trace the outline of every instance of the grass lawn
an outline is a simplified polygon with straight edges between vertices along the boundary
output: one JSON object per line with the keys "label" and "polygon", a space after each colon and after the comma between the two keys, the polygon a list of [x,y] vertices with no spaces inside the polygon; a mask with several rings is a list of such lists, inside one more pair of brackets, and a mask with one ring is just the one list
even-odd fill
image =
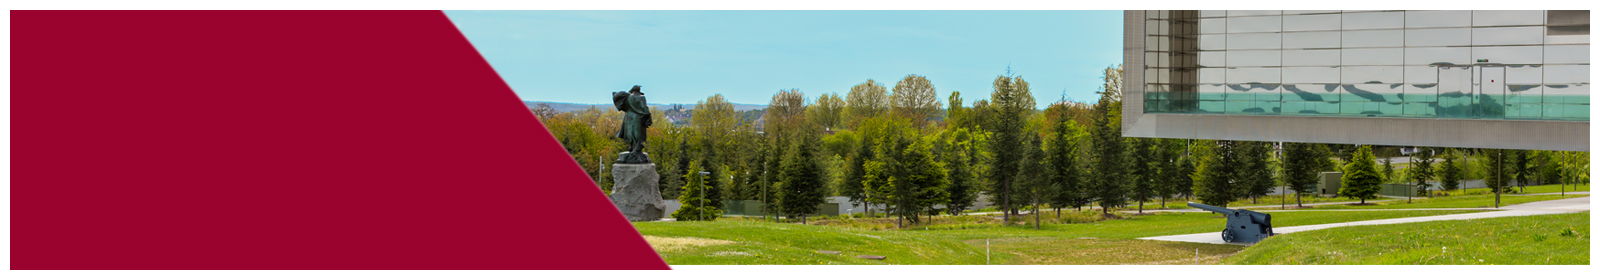
{"label": "grass lawn", "polygon": [[[990,240],[994,264],[1192,264],[1196,248],[1201,251],[1201,263],[1216,263],[1226,256],[1244,248],[1239,246],[1141,240],[1132,238],[1218,231],[1226,221],[1219,215],[1210,213],[1163,213],[1097,221],[1086,218],[1099,213],[1064,213],[1064,224],[1055,223],[1052,211],[1039,231],[1029,225],[1001,226],[996,216],[939,217],[908,229],[890,229],[894,219],[818,219],[811,225],[788,224],[726,219],[713,222],[642,222],[633,224],[652,244],[667,262],[674,265],[703,264],[984,264],[984,239]],[[1290,226],[1407,217],[1465,213],[1473,211],[1410,211],[1320,212],[1273,212],[1275,226]],[[888,255],[886,260],[860,260],[856,255]],[[842,251],[838,254],[822,254],[816,250]],[[1032,221],[1032,216],[1019,216],[1020,220]]]}
{"label": "grass lawn", "polygon": [[[1438,197],[1422,199],[1415,199],[1409,204],[1404,199],[1392,201],[1373,203],[1377,205],[1331,205],[1311,206],[1312,209],[1399,209],[1422,208],[1492,208],[1495,200],[1494,195],[1472,195],[1468,196],[1460,196]],[[1565,196],[1555,195],[1533,195],[1521,196],[1501,195],[1501,206],[1541,201],[1579,197],[1587,195],[1569,195]]]}
{"label": "grass lawn", "polygon": [[[1558,184],[1552,185],[1526,186],[1526,194],[1539,194],[1544,193],[1557,194],[1561,193],[1563,186]],[[1478,189],[1457,190],[1451,194],[1459,194],[1465,192],[1465,194],[1472,195],[1476,194],[1480,195],[1485,194],[1492,194],[1488,188],[1476,188]],[[1574,185],[1570,184],[1565,186],[1565,192],[1590,191],[1589,184],[1578,184]],[[1510,187],[1507,189],[1521,189],[1517,187]]]}
{"label": "grass lawn", "polygon": [[1231,264],[1567,264],[1586,265],[1590,263],[1590,217],[1588,212],[1577,213],[1481,219],[1335,228],[1275,236],[1229,257],[1222,263]]}

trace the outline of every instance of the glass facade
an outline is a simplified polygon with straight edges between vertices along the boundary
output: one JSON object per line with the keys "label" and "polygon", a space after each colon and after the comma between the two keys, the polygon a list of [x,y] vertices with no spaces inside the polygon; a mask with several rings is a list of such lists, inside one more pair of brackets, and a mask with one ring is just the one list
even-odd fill
{"label": "glass facade", "polygon": [[1310,116],[1552,120],[1561,121],[1589,121],[1589,33],[1588,11],[1231,11],[1155,10],[1144,12],[1144,113],[1305,115]]}

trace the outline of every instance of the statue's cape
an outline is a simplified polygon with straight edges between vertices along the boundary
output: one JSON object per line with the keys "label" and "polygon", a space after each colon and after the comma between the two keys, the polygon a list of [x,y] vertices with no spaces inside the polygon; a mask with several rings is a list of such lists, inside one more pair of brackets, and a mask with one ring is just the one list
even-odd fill
{"label": "statue's cape", "polygon": [[628,98],[630,94],[624,91],[617,91],[619,92],[614,92],[612,97],[615,105],[615,108],[619,111],[627,111],[626,106]]}

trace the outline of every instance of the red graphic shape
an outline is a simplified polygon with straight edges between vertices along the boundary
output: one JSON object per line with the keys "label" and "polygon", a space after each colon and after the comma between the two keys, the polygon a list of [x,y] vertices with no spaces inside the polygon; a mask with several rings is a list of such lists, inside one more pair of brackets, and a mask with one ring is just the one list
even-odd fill
{"label": "red graphic shape", "polygon": [[12,11],[13,180],[11,187],[11,269],[664,269],[668,268],[466,40],[440,11]]}

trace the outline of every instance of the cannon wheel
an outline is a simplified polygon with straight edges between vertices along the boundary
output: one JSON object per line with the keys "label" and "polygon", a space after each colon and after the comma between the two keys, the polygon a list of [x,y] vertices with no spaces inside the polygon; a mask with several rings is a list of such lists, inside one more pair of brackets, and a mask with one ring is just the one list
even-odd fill
{"label": "cannon wheel", "polygon": [[1234,242],[1235,238],[1235,237],[1231,230],[1225,230],[1221,232],[1222,239],[1226,242]]}

